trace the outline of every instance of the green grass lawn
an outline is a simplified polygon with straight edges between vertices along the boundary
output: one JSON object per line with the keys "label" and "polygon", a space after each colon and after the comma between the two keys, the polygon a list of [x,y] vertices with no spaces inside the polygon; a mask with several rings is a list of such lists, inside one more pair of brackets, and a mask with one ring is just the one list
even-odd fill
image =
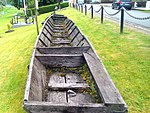
{"label": "green grass lawn", "polygon": [[[86,16],[71,8],[66,9],[68,10],[64,10],[57,12],[67,16],[74,21],[81,30],[88,38],[91,42],[96,50],[97,53],[103,61],[110,75],[120,92],[123,97],[129,108],[129,113],[146,113],[150,112],[150,107],[149,109],[150,101],[150,81],[149,83],[150,78],[149,73],[150,75],[150,36],[141,33],[136,31],[129,28],[125,28],[124,34],[120,35],[119,32],[119,25],[116,25],[116,23],[112,23],[105,20],[104,24],[100,24],[99,18],[90,19],[90,16]],[[2,25],[0,28],[0,73],[0,113],[24,113],[22,106],[26,81],[27,77],[27,67],[29,63],[33,47],[35,42],[36,36],[36,26],[34,25],[24,27],[16,28],[14,32],[8,33],[7,34],[3,33],[7,30],[7,27],[3,27],[10,21],[10,14],[3,19],[3,24],[1,21],[2,18],[0,18],[0,25]],[[47,16],[51,15],[50,14],[44,14],[39,16],[39,25]]]}
{"label": "green grass lawn", "polygon": [[[5,15],[1,18],[0,19],[0,26],[1,24],[0,31],[0,113],[24,113],[24,109],[23,111],[22,106],[24,95],[24,93],[27,76],[27,67],[30,61],[30,59],[33,47],[35,42],[36,36],[36,26],[34,25],[23,27],[13,29],[16,31],[10,33],[6,33],[4,32],[8,30],[7,27],[7,23],[9,23],[12,17],[13,13],[16,13],[16,10],[13,10],[9,12],[11,13]],[[48,16],[50,15],[48,14],[43,15],[39,16],[39,23],[40,27],[41,27],[40,23]]]}
{"label": "green grass lawn", "polygon": [[141,9],[141,11],[146,13],[150,13],[150,10],[144,10],[142,11]]}

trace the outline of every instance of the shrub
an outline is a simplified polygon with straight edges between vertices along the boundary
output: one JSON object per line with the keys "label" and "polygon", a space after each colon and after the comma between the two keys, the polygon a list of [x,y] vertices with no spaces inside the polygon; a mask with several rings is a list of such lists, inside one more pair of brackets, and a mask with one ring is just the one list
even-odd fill
{"label": "shrub", "polygon": [[[52,4],[54,5],[50,5],[39,7],[38,12],[40,14],[48,13],[49,12],[54,11],[55,7],[59,5],[57,4]],[[69,6],[69,3],[68,2],[64,2],[62,3],[61,4],[61,8],[64,8]],[[35,15],[35,8],[32,8],[31,10],[33,15]]]}

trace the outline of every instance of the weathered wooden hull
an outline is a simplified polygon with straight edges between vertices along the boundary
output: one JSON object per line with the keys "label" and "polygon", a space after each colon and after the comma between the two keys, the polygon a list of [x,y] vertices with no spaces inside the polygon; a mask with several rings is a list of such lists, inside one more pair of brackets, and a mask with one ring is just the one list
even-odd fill
{"label": "weathered wooden hull", "polygon": [[111,79],[108,74],[102,62],[97,55],[94,50],[92,46],[87,39],[76,26],[72,21],[62,15],[51,15],[44,23],[42,29],[39,36],[37,38],[30,63],[29,70],[24,99],[23,106],[26,111],[30,113],[116,113],[123,113],[127,112],[127,107],[125,103]]}

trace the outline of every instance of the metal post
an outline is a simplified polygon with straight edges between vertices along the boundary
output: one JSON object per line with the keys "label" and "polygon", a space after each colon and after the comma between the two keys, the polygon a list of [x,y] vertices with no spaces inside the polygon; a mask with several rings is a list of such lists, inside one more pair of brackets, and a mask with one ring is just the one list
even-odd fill
{"label": "metal post", "polygon": [[93,5],[91,5],[91,17],[93,20]]}
{"label": "metal post", "polygon": [[123,33],[123,29],[124,21],[124,10],[125,9],[121,8],[121,18],[120,29],[120,33]]}
{"label": "metal post", "polygon": [[17,25],[18,23],[18,13],[17,15]]}
{"label": "metal post", "polygon": [[101,24],[103,24],[103,5],[101,8]]}
{"label": "metal post", "polygon": [[80,10],[80,4],[78,4],[79,8],[79,12]]}
{"label": "metal post", "polygon": [[38,23],[37,14],[37,10],[35,10],[36,15],[35,18],[37,31],[37,36],[39,33]]}
{"label": "metal post", "polygon": [[14,24],[13,19],[12,17],[12,26]]}
{"label": "metal post", "polygon": [[37,17],[38,13],[37,15],[38,11],[37,13],[38,6],[38,2],[39,1],[35,0],[35,18],[37,31],[37,36],[39,34],[38,21]]}
{"label": "metal post", "polygon": [[74,2],[73,4],[72,2],[72,7],[75,8]]}
{"label": "metal post", "polygon": [[87,6],[85,4],[85,15],[87,15]]}
{"label": "metal post", "polygon": [[83,14],[83,5],[81,3],[81,11]]}
{"label": "metal post", "polygon": [[27,1],[23,0],[24,9],[25,17],[27,15],[26,8],[27,7],[25,2]]}
{"label": "metal post", "polygon": [[76,3],[76,8],[78,11],[78,5]]}

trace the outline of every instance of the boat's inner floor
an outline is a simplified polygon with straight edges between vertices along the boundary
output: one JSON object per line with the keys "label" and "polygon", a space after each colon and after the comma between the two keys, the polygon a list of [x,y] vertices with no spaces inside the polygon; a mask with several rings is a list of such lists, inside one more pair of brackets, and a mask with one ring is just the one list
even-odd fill
{"label": "boat's inner floor", "polygon": [[[64,67],[60,68],[47,68],[47,86],[45,90],[45,94],[44,101],[55,103],[80,103],[78,104],[87,103],[97,103],[101,102],[100,99],[100,97],[97,97],[97,91],[96,93],[94,82],[91,75],[89,75],[90,73],[88,70],[87,66],[86,66],[82,65],[84,66],[73,68],[68,68]],[[51,37],[50,42],[51,42],[49,46],[48,44],[47,47],[72,47],[75,45],[78,45],[83,39],[82,35],[81,34],[81,39],[79,40],[76,38],[79,34],[79,30],[74,28],[75,29],[71,31],[67,30],[72,27],[73,24],[69,24],[69,22],[65,22],[59,18],[60,19],[53,19],[53,21],[52,23],[50,19],[45,26],[43,33],[45,37],[49,38],[48,36],[50,36]],[[68,36],[72,33],[72,37]],[[47,32],[49,32],[49,35],[48,34]],[[78,43],[75,44],[75,42],[76,42]],[[74,44],[73,46],[72,43],[74,43]],[[49,27],[52,26],[52,28]],[[48,30],[51,29],[51,31]],[[76,40],[77,40],[79,41],[75,41]],[[71,63],[70,59],[69,60]]]}
{"label": "boat's inner floor", "polygon": [[[69,47],[74,45],[73,42],[81,42],[83,38],[81,34],[80,34],[78,29],[75,27],[74,23],[70,21],[64,20],[64,18],[54,18],[56,19],[51,20],[53,19],[48,20],[47,23],[46,23],[44,28],[42,34],[40,41],[47,47],[66,47],[70,46]],[[48,41],[52,42],[49,44],[44,44],[45,42],[46,41],[42,40],[42,37],[46,37]],[[78,40],[76,37],[80,37],[82,38]],[[75,41],[76,40],[78,41]]]}
{"label": "boat's inner floor", "polygon": [[98,99],[94,86],[95,88],[94,83],[88,74],[89,74],[85,68],[84,70],[84,65],[83,67],[71,68],[59,68],[47,69],[47,77],[48,87],[46,91],[45,97],[45,101],[49,102],[58,103],[80,103],[78,104],[87,103],[93,103],[100,102],[99,97]]}

